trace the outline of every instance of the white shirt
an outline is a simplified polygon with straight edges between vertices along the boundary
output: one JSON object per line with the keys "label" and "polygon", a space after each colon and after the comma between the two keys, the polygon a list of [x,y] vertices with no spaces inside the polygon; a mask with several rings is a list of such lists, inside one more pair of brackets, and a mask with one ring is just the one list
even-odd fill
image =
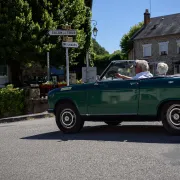
{"label": "white shirt", "polygon": [[148,71],[144,71],[146,72],[143,72],[136,74],[137,75],[132,78],[133,79],[141,79],[153,77],[153,75]]}

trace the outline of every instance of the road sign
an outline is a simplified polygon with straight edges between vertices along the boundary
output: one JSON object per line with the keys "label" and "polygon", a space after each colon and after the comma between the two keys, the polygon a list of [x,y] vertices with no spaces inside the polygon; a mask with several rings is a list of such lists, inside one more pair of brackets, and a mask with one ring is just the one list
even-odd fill
{"label": "road sign", "polygon": [[62,46],[66,48],[78,48],[78,43],[76,42],[62,42]]}
{"label": "road sign", "polygon": [[64,25],[63,24],[62,29],[66,30],[70,30],[71,29],[71,25]]}
{"label": "road sign", "polygon": [[76,35],[76,30],[50,30],[49,33],[49,35],[54,36],[52,35],[56,36],[60,35],[58,36],[65,35],[69,36],[67,35],[72,36]]}
{"label": "road sign", "polygon": [[73,42],[73,37],[63,36],[63,41],[66,42]]}

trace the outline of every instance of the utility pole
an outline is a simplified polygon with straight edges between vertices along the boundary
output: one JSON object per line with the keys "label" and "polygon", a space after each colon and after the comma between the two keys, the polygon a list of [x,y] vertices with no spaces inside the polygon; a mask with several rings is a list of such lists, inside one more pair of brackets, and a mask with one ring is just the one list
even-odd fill
{"label": "utility pole", "polygon": [[47,80],[50,81],[50,65],[49,56],[49,52],[47,52]]}

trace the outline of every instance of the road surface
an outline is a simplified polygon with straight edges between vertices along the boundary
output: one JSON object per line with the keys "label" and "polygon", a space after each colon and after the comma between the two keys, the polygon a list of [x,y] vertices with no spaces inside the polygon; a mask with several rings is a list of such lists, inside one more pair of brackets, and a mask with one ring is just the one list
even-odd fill
{"label": "road surface", "polygon": [[88,122],[79,134],[69,135],[62,134],[57,128],[53,118],[41,119],[10,123],[0,124],[0,179],[3,180],[85,180],[158,180],[180,180],[180,137],[176,136],[170,136],[166,134],[161,124],[157,123],[123,123],[122,126],[113,127],[109,127],[103,123],[96,123]]}

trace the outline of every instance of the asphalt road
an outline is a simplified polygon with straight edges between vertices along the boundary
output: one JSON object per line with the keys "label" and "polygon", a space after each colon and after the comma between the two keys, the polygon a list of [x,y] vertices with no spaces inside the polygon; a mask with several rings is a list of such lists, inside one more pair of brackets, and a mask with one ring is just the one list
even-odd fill
{"label": "asphalt road", "polygon": [[84,128],[79,134],[71,135],[63,135],[57,128],[53,118],[33,120],[4,124],[0,124],[0,179],[3,180],[85,180],[164,180],[180,180],[180,137],[176,136],[170,136],[166,134],[161,124],[155,123],[123,123],[122,126],[114,127],[109,127],[102,123],[86,123]]}

